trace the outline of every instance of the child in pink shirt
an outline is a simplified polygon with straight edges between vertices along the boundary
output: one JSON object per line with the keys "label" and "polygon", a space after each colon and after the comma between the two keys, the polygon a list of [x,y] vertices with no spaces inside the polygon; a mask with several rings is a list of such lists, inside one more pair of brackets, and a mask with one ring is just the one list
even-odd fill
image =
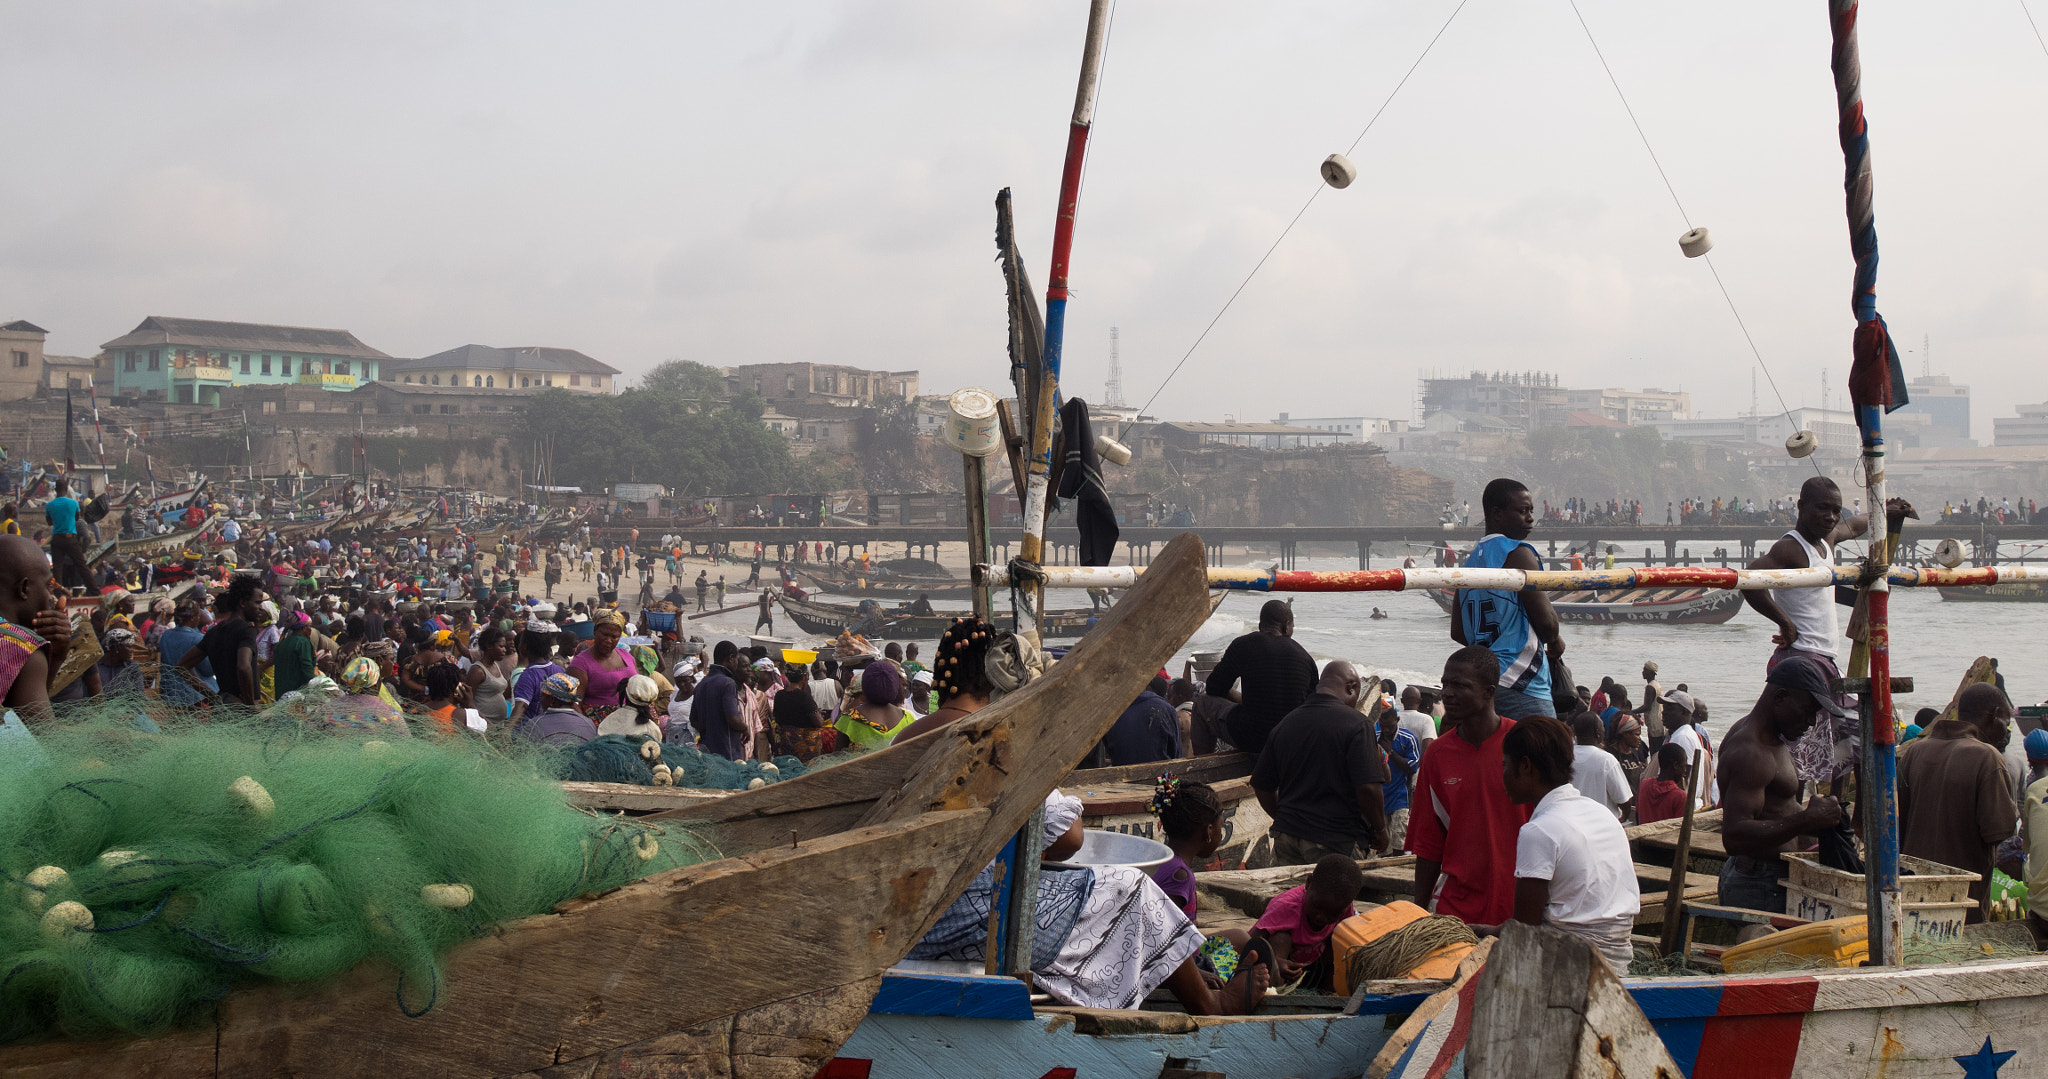
{"label": "child in pink shirt", "polygon": [[1250,934],[1254,941],[1263,938],[1271,943],[1275,985],[1285,985],[1307,974],[1307,984],[1326,989],[1333,984],[1333,967],[1328,958],[1327,941],[1339,923],[1354,913],[1353,905],[1364,882],[1355,860],[1334,854],[1317,863],[1307,882],[1272,899]]}

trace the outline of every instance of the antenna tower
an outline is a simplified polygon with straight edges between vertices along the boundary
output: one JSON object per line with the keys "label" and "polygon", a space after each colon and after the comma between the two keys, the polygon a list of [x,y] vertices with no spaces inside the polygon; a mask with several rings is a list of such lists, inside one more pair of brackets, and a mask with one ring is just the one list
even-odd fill
{"label": "antenna tower", "polygon": [[1931,377],[1931,335],[1923,334],[1923,377]]}
{"label": "antenna tower", "polygon": [[1113,325],[1110,329],[1110,354],[1107,380],[1105,388],[1104,405],[1111,407],[1124,407],[1119,349],[1119,328]]}

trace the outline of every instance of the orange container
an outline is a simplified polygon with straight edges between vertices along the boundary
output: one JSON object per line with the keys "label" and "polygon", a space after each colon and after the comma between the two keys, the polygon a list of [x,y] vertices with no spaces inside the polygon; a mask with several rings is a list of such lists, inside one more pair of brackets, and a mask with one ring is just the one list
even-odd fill
{"label": "orange container", "polygon": [[[1349,995],[1348,957],[1350,952],[1427,916],[1427,911],[1411,902],[1397,901],[1344,920],[1333,931],[1328,945],[1332,950],[1335,991],[1338,995]],[[1403,977],[1422,979],[1448,979],[1454,976],[1458,963],[1472,950],[1473,944],[1455,944],[1436,950]]]}

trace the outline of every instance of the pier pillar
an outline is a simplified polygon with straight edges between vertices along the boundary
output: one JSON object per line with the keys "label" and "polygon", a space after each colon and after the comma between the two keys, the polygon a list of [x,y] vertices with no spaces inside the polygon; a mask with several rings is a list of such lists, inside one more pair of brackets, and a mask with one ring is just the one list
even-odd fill
{"label": "pier pillar", "polygon": [[1371,566],[1371,541],[1362,540],[1357,543],[1359,566],[1359,570],[1369,570]]}
{"label": "pier pillar", "polygon": [[1677,549],[1677,543],[1676,539],[1670,538],[1664,539],[1665,551],[1665,565],[1669,566],[1676,565]]}

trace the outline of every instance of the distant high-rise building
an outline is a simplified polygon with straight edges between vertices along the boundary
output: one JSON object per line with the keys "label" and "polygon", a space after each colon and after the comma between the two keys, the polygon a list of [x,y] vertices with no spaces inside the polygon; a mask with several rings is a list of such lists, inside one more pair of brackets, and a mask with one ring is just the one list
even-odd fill
{"label": "distant high-rise building", "polygon": [[1900,408],[1898,412],[1923,414],[1929,416],[1929,424],[1921,437],[1925,446],[1976,446],[1971,436],[1971,411],[1969,386],[1953,384],[1949,377],[1940,375],[1923,375],[1910,380],[1908,387],[1910,403]]}

